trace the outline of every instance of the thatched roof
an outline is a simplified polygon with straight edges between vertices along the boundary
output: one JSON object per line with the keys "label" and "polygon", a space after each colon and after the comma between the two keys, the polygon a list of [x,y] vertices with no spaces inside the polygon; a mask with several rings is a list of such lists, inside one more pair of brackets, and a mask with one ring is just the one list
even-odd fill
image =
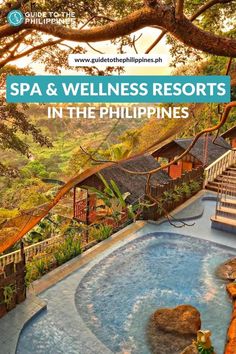
{"label": "thatched roof", "polygon": [[[229,144],[221,137],[218,137],[214,143],[213,142],[213,141],[215,137],[214,136],[210,136],[209,135],[207,145],[206,142],[205,137],[201,137],[190,151],[190,154],[200,161],[200,162],[204,163],[204,150],[206,145],[207,147],[207,161],[206,165],[210,165],[212,163],[221,156],[228,150],[231,148]],[[193,138],[189,138],[191,139],[179,139],[173,141],[185,150],[186,150],[193,140]]]}
{"label": "thatched roof", "polygon": [[235,138],[236,136],[236,126],[233,126],[233,127],[229,129],[222,134],[221,133],[221,137],[225,139],[228,138]]}
{"label": "thatched roof", "polygon": [[[146,181],[147,177],[143,175],[133,175],[127,172],[124,172],[119,166],[119,164],[109,166],[100,171],[100,173],[106,180],[108,183],[111,179],[115,181],[122,193],[129,192],[128,202],[132,203],[145,194],[145,189]],[[156,168],[160,166],[154,158],[150,155],[145,154],[141,156],[124,161],[120,165],[132,171],[148,171]],[[171,179],[165,171],[160,171],[153,175],[151,181],[151,185],[167,183]],[[82,185],[91,186],[96,186],[98,182],[98,175],[96,181],[91,177],[84,181]]]}

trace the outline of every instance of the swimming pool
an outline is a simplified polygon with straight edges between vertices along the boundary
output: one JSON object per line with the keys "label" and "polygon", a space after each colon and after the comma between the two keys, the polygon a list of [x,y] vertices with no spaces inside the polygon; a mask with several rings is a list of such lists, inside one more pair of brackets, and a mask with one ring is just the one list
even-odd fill
{"label": "swimming pool", "polygon": [[88,265],[83,267],[39,296],[48,301],[48,310],[29,323],[21,334],[17,350],[17,354],[52,354],[67,353],[94,354],[116,353],[149,354],[146,332],[146,327],[150,316],[158,307],[172,307],[181,304],[190,304],[197,307],[201,313],[202,323],[203,328],[213,330],[213,341],[217,354],[223,353],[225,334],[231,314],[231,305],[225,290],[225,283],[214,275],[216,265],[235,255],[235,250],[208,241],[168,232],[157,232],[143,235],[123,245]]}

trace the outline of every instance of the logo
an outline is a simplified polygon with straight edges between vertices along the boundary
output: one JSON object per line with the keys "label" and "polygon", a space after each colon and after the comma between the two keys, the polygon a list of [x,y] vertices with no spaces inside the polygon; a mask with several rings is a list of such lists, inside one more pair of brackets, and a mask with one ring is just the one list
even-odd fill
{"label": "logo", "polygon": [[25,20],[24,14],[19,10],[13,10],[8,13],[7,18],[8,23],[12,26],[19,26],[23,24]]}

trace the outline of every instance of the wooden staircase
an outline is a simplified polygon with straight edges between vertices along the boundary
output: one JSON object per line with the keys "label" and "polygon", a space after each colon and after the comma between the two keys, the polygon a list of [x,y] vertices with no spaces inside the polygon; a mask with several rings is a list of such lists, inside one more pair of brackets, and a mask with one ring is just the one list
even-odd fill
{"label": "wooden staircase", "polygon": [[217,188],[217,201],[216,205],[215,214],[211,218],[212,223],[212,227],[218,229],[226,231],[233,233],[236,233],[236,178],[232,175],[236,169],[233,167],[229,167],[222,175],[218,176],[214,182],[210,183],[210,189],[213,185],[213,189]]}
{"label": "wooden staircase", "polygon": [[220,188],[221,192],[228,191],[231,195],[236,197],[236,164],[229,167],[224,171],[222,173],[215,177],[216,178],[212,181],[208,181],[208,182],[205,187],[206,189],[211,190],[218,193]]}
{"label": "wooden staircase", "polygon": [[212,223],[212,227],[218,229],[230,232],[236,234],[236,150],[229,150],[222,156],[211,165],[205,169],[205,174],[204,187],[209,190],[217,192],[217,199],[215,213],[211,218]]}

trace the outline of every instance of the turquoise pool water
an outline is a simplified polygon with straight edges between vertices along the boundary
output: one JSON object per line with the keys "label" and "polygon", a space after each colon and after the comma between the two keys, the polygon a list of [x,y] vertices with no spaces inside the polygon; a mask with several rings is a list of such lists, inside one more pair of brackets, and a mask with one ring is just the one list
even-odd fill
{"label": "turquoise pool water", "polygon": [[173,233],[155,232],[138,238],[117,249],[98,262],[94,262],[92,267],[79,270],[55,286],[40,295],[48,301],[48,311],[43,313],[32,321],[23,331],[18,344],[17,354],[57,354],[61,353],[74,354],[105,354],[104,350],[92,343],[102,343],[109,353],[130,354],[150,354],[146,334],[146,328],[150,315],[159,307],[172,307],[181,304],[190,304],[197,307],[201,313],[202,321],[202,328],[209,329],[213,332],[213,341],[217,354],[223,353],[226,331],[230,317],[231,309],[231,304],[225,291],[225,283],[215,276],[215,267],[235,254],[235,250],[203,240]]}

